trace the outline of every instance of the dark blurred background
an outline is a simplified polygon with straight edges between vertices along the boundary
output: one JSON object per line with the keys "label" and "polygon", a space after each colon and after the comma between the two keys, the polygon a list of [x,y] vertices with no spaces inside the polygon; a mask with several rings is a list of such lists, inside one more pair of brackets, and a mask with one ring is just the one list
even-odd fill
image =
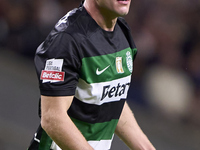
{"label": "dark blurred background", "polygon": [[[131,28],[134,39],[138,49],[138,54],[134,66],[134,73],[128,99],[130,105],[140,126],[158,150],[200,150],[200,0],[132,0],[132,5],[129,14],[125,17]],[[56,22],[71,9],[79,6],[81,0],[0,0],[0,102],[0,150],[25,150],[27,147],[39,123],[39,118],[37,114],[38,100],[39,96],[38,83],[33,62],[34,53],[37,47],[45,38],[53,27]],[[112,150],[126,150],[128,149],[116,136],[113,143]]]}

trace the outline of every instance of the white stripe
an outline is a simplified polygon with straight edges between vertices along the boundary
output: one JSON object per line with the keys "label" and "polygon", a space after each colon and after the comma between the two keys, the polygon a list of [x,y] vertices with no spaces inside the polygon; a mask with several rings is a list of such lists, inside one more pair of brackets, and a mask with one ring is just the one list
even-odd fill
{"label": "white stripe", "polygon": [[55,150],[63,150],[53,141],[50,149]]}
{"label": "white stripe", "polygon": [[[111,147],[112,142],[114,135],[113,136],[111,140],[107,140],[93,141],[88,141],[89,145],[95,149],[93,150],[109,150]],[[53,141],[51,146],[50,149],[53,150],[63,150]]]}
{"label": "white stripe", "polygon": [[[84,80],[80,79],[76,90],[75,97],[80,100],[86,103],[91,104],[102,105],[100,104],[111,102],[118,101],[127,97],[127,93],[129,88],[128,82],[130,85],[131,75],[129,76],[111,81],[106,82],[87,84]],[[103,90],[105,86],[109,86],[104,92],[104,93],[109,93],[109,92],[113,87],[113,91],[111,93],[110,91],[110,96],[107,95],[102,101]],[[124,91],[125,92],[121,95],[119,95],[120,91],[121,93],[123,89]]]}
{"label": "white stripe", "polygon": [[93,141],[88,141],[88,142],[91,146],[92,148],[93,146],[94,150],[109,150],[111,148],[112,140],[114,136],[114,134],[111,140],[107,140]]}

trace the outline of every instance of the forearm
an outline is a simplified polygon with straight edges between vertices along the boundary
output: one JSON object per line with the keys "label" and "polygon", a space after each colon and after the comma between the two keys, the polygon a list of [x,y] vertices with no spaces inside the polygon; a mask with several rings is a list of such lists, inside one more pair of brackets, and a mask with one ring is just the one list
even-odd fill
{"label": "forearm", "polygon": [[[59,147],[63,150],[75,150],[73,149],[80,150],[92,150],[94,149],[90,146],[81,133],[74,124],[66,113],[65,114],[61,114],[54,116],[49,117],[45,119],[42,119],[41,124],[43,128],[46,132]],[[63,119],[64,118],[66,119]]]}
{"label": "forearm", "polygon": [[73,97],[74,96],[62,97],[53,97],[41,96],[41,123],[42,127],[46,132],[59,147],[63,150],[93,150],[93,149],[88,143],[84,137],[72,121],[68,115],[67,112],[71,104]]}
{"label": "forearm", "polygon": [[115,132],[125,143],[131,150],[155,150],[155,149],[151,143],[141,129],[137,123],[134,116],[132,112],[128,106],[126,102],[125,105],[123,109],[122,113],[116,128]]}

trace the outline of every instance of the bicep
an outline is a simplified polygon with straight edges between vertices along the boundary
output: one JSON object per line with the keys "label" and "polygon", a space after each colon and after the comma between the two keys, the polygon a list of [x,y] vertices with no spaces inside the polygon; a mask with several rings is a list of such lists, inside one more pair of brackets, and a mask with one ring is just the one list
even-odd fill
{"label": "bicep", "polygon": [[42,118],[47,115],[56,115],[62,113],[66,113],[70,106],[72,102],[73,98],[73,96],[43,96],[42,94],[41,99],[41,114]]}

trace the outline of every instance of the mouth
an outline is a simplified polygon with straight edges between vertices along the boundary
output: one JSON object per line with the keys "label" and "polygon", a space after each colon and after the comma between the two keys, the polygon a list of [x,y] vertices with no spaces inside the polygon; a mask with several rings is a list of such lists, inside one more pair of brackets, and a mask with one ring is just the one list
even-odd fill
{"label": "mouth", "polygon": [[120,4],[124,4],[125,5],[129,4],[129,1],[131,0],[117,0]]}

